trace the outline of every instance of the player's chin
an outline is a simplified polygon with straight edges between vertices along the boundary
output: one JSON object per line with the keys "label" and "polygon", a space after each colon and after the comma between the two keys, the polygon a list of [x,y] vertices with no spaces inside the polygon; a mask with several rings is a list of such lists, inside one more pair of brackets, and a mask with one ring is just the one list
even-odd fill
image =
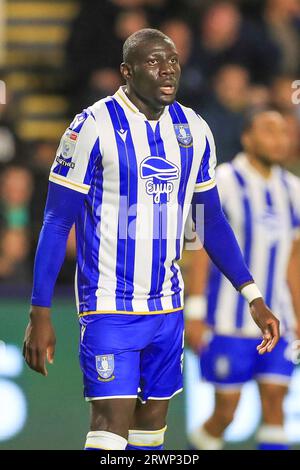
{"label": "player's chin", "polygon": [[158,99],[160,103],[166,106],[171,104],[175,101],[176,97],[176,91],[174,90],[175,91],[171,94],[169,94],[159,93],[159,95]]}
{"label": "player's chin", "polygon": [[275,153],[270,157],[269,158],[270,164],[276,165],[283,165],[285,162],[286,161],[286,157],[284,153]]}

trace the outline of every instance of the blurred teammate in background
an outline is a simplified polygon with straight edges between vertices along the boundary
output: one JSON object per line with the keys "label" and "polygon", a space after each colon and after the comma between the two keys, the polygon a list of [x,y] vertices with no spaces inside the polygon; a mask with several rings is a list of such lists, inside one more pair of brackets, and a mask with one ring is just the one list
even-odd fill
{"label": "blurred teammate in background", "polygon": [[[247,264],[253,273],[269,307],[280,314],[283,336],[272,356],[257,356],[256,349],[258,342],[259,331],[249,317],[247,307],[242,297],[238,295],[218,269],[210,263],[204,249],[197,252],[189,273],[190,297],[185,304],[187,340],[197,354],[201,349],[201,367],[203,377],[215,386],[215,406],[213,414],[200,429],[196,429],[190,436],[190,442],[196,449],[221,449],[223,445],[223,432],[232,421],[239,401],[242,385],[253,378],[258,382],[262,406],[262,423],[257,435],[259,449],[288,449],[287,441],[284,431],[283,401],[287,391],[293,368],[288,352],[288,337],[293,330],[295,337],[300,338],[300,241],[299,237],[300,215],[300,180],[280,167],[288,152],[289,143],[285,120],[277,111],[260,110],[248,116],[242,138],[244,153],[238,154],[232,162],[221,165],[217,170],[217,181],[223,208],[237,236]],[[210,328],[213,333],[212,339],[205,345],[205,339],[209,338]],[[201,271],[201,278],[196,274]]]}
{"label": "blurred teammate in background", "polygon": [[[51,172],[44,222],[36,254],[31,313],[25,336],[23,353],[29,367],[46,376],[45,360],[53,361],[55,341],[50,312],[53,289],[65,255],[66,240],[74,221],[76,226],[77,248],[76,296],[80,327],[80,361],[84,379],[84,396],[91,404],[91,430],[87,436],[85,449],[162,449],[169,399],[182,390],[183,328],[183,281],[177,262],[181,258],[185,222],[192,202],[193,216],[197,227],[205,226],[205,248],[215,262],[250,304],[252,317],[262,330],[263,340],[258,349],[261,354],[272,351],[279,339],[279,322],[267,307],[245,264],[233,233],[222,212],[214,177],[216,160],[213,136],[206,122],[193,111],[175,101],[180,75],[178,53],[172,40],[158,30],[144,29],[130,36],[124,44],[121,72],[126,84],[113,95],[97,102],[77,116],[63,135]],[[205,204],[204,220],[200,220],[198,206]]]}

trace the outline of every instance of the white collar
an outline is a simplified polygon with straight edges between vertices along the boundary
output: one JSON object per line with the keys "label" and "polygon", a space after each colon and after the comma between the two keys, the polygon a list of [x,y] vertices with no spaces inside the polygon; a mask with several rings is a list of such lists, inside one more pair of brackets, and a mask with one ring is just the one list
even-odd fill
{"label": "white collar", "polygon": [[148,121],[151,123],[156,123],[162,119],[168,112],[169,106],[165,106],[164,110],[162,114],[158,120],[148,120],[146,116],[134,105],[125,92],[125,87],[127,86],[123,85],[125,86],[120,86],[116,93],[112,96],[123,108],[125,104],[127,110],[128,110],[136,116],[143,119]]}
{"label": "white collar", "polygon": [[279,166],[278,165],[274,165],[272,166],[270,176],[267,178],[263,177],[260,172],[258,172],[256,168],[252,165],[244,152],[239,152],[236,156],[233,161],[237,163],[237,167],[244,171],[249,172],[255,177],[261,181],[264,185],[269,185],[267,184],[271,183],[278,171]]}

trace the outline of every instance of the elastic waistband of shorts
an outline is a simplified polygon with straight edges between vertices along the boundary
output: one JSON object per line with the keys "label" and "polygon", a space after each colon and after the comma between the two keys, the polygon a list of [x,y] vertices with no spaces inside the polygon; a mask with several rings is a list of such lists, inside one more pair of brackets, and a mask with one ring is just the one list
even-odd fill
{"label": "elastic waistband of shorts", "polygon": [[167,310],[151,311],[143,311],[145,312],[136,311],[106,310],[87,311],[78,313],[78,317],[82,317],[91,315],[110,314],[132,315],[138,315],[136,316],[143,315],[141,316],[156,315],[174,313],[178,312],[183,311],[183,306],[181,306],[176,308]]}

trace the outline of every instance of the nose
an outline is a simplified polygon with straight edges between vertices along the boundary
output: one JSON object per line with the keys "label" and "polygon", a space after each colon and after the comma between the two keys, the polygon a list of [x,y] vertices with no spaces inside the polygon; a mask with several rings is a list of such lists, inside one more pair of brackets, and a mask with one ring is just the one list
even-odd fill
{"label": "nose", "polygon": [[165,76],[174,75],[174,68],[172,64],[168,61],[164,61],[161,66],[160,70],[160,74],[161,76]]}

